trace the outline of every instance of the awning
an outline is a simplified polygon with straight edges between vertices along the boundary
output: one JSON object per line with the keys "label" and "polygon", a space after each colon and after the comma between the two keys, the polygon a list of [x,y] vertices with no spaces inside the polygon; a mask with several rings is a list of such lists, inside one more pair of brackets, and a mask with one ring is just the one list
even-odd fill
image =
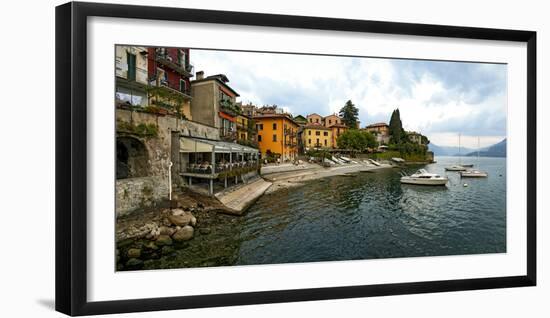
{"label": "awning", "polygon": [[254,148],[241,145],[234,143],[206,139],[202,139],[190,137],[180,137],[180,152],[185,153],[211,152],[213,151],[216,153],[228,153],[232,152],[241,153],[259,153],[259,150]]}

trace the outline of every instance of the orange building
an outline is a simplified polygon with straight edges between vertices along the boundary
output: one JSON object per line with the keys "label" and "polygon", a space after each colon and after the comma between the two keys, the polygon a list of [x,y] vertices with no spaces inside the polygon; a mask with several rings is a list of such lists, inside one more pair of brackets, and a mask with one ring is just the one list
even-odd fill
{"label": "orange building", "polygon": [[256,123],[258,137],[257,137],[258,145],[262,158],[265,158],[267,153],[269,152],[275,155],[279,155],[282,161],[297,159],[298,151],[298,144],[297,135],[299,126],[288,114],[277,114],[264,114],[255,116],[254,119]]}
{"label": "orange building", "polygon": [[340,124],[335,124],[329,127],[332,131],[332,147],[336,149],[338,149],[339,148],[337,142],[338,137],[346,131],[348,130],[348,127],[346,125],[339,123]]}

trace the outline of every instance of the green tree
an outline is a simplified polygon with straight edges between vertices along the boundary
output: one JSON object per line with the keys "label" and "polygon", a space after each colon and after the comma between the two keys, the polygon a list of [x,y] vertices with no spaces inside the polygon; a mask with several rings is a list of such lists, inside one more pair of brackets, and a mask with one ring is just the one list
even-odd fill
{"label": "green tree", "polygon": [[353,129],[345,132],[338,137],[337,142],[340,148],[353,150],[355,152],[365,152],[369,148],[373,148],[377,146],[377,143],[374,136],[370,132]]}
{"label": "green tree", "polygon": [[399,144],[406,140],[407,137],[405,132],[402,126],[402,122],[400,118],[400,114],[399,109],[395,109],[392,113],[389,125],[390,142],[395,144]]}
{"label": "green tree", "polygon": [[353,104],[351,100],[348,100],[342,109],[340,110],[339,115],[341,117],[344,124],[353,129],[357,128],[358,118],[358,113],[359,111],[357,107]]}

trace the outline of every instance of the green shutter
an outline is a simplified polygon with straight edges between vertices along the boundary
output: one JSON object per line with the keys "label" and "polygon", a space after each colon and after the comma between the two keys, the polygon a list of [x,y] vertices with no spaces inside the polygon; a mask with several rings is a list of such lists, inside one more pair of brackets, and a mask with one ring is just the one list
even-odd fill
{"label": "green shutter", "polygon": [[127,62],[128,68],[127,79],[131,81],[135,81],[136,79],[136,56],[133,54],[127,53]]}

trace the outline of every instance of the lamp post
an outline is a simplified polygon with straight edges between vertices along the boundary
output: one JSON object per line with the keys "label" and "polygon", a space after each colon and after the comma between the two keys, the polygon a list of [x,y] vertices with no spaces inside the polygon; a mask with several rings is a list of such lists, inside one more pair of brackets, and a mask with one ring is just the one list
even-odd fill
{"label": "lamp post", "polygon": [[168,164],[168,171],[169,191],[169,195],[170,207],[171,205],[172,195],[172,191],[171,174],[171,168],[173,165],[174,164],[170,161]]}

